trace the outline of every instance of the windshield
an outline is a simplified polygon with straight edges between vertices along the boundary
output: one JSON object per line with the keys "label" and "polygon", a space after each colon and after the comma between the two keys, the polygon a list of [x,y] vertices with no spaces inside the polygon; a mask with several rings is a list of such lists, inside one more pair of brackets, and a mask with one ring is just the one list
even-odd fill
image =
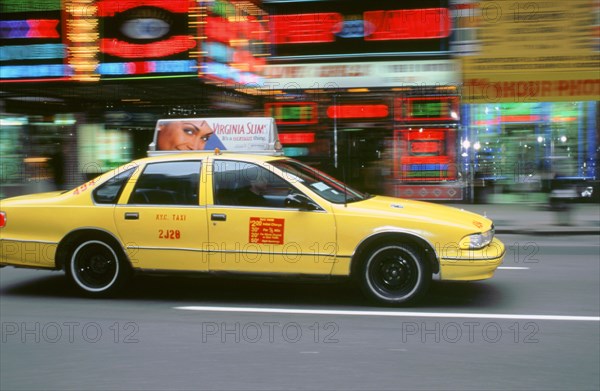
{"label": "windshield", "polygon": [[284,160],[279,160],[268,162],[284,172],[284,178],[292,184],[296,183],[300,183],[330,202],[339,204],[359,201],[367,199],[369,195],[356,190],[316,169],[294,160],[288,159]]}

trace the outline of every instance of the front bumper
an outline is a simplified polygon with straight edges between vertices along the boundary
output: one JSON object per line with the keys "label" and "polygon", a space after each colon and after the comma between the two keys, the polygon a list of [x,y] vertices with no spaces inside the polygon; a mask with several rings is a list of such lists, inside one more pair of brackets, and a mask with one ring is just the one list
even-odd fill
{"label": "front bumper", "polygon": [[450,246],[442,251],[440,255],[440,280],[459,280],[466,281],[481,280],[491,278],[498,267],[502,264],[505,253],[505,245],[499,240],[495,238],[488,246],[478,250],[462,250],[457,247]]}

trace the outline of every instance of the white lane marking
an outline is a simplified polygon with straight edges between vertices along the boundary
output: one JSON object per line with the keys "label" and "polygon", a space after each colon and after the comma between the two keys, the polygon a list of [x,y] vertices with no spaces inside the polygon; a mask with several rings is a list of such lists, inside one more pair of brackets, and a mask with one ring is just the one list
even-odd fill
{"label": "white lane marking", "polygon": [[531,268],[527,267],[499,267],[496,269],[511,270],[528,270]]}
{"label": "white lane marking", "polygon": [[389,311],[338,310],[297,309],[289,308],[271,308],[249,307],[191,306],[180,306],[173,309],[192,311],[215,312],[267,313],[290,314],[317,315],[335,315],[358,316],[410,317],[451,318],[499,319],[546,320],[575,321],[591,321],[600,322],[600,316],[582,316],[560,315],[536,315],[514,314],[496,314],[474,313],[411,312]]}

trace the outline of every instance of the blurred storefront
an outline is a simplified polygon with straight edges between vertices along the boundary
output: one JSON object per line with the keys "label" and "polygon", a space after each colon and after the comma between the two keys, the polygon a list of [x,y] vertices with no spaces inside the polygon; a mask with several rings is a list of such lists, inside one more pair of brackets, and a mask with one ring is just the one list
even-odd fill
{"label": "blurred storefront", "polygon": [[505,0],[483,1],[455,0],[452,7],[457,32],[453,47],[462,60],[464,82],[461,95],[463,100],[462,115],[461,154],[464,171],[469,173],[472,197],[481,202],[501,202],[526,200],[543,201],[549,192],[558,187],[570,187],[580,194],[592,186],[597,201],[599,173],[598,160],[600,81],[600,3],[586,0],[522,3]]}
{"label": "blurred storefront", "polygon": [[265,73],[265,114],[276,118],[286,154],[308,162],[343,179],[350,184],[369,192],[411,198],[441,200],[462,200],[467,183],[461,173],[457,158],[460,117],[460,63],[450,57],[451,16],[447,0],[347,2],[326,1],[320,2],[264,0],[263,4],[271,16],[272,52]]}
{"label": "blurred storefront", "polygon": [[598,121],[597,102],[584,101],[580,102],[509,103],[467,104],[463,105],[463,117],[466,129],[461,142],[461,150],[465,163],[473,173],[474,178],[473,185],[477,201],[485,201],[502,200],[503,195],[509,193],[518,193],[525,199],[541,201],[540,197],[558,187],[575,186],[580,194],[586,187],[595,186],[598,175]]}
{"label": "blurred storefront", "polygon": [[599,196],[600,4],[591,0],[574,0],[567,2],[517,2],[505,0],[379,0],[370,1],[246,0],[62,0],[26,1],[6,0],[1,3],[0,40],[0,164],[0,197],[16,193],[74,186],[88,177],[145,154],[157,118],[179,117],[268,115],[276,118],[286,153],[329,172],[366,191],[409,198],[457,201],[493,201],[541,198],[556,186],[594,187],[594,196]]}
{"label": "blurred storefront", "polygon": [[0,196],[70,187],[80,183],[88,177],[115,167],[127,161],[144,156],[158,118],[261,114],[262,99],[251,90],[263,81],[258,71],[269,54],[267,14],[251,1],[66,0],[22,1],[6,0],[1,3],[2,19],[0,23],[0,77],[2,84],[0,95],[0,174],[2,182]]}

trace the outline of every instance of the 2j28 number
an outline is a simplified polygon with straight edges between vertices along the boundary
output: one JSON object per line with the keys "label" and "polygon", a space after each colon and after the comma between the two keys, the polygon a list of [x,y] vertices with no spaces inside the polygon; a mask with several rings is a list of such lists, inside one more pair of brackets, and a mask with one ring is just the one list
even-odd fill
{"label": "2j28 number", "polygon": [[158,235],[159,239],[169,239],[176,240],[181,238],[181,234],[179,230],[159,230],[159,231]]}

